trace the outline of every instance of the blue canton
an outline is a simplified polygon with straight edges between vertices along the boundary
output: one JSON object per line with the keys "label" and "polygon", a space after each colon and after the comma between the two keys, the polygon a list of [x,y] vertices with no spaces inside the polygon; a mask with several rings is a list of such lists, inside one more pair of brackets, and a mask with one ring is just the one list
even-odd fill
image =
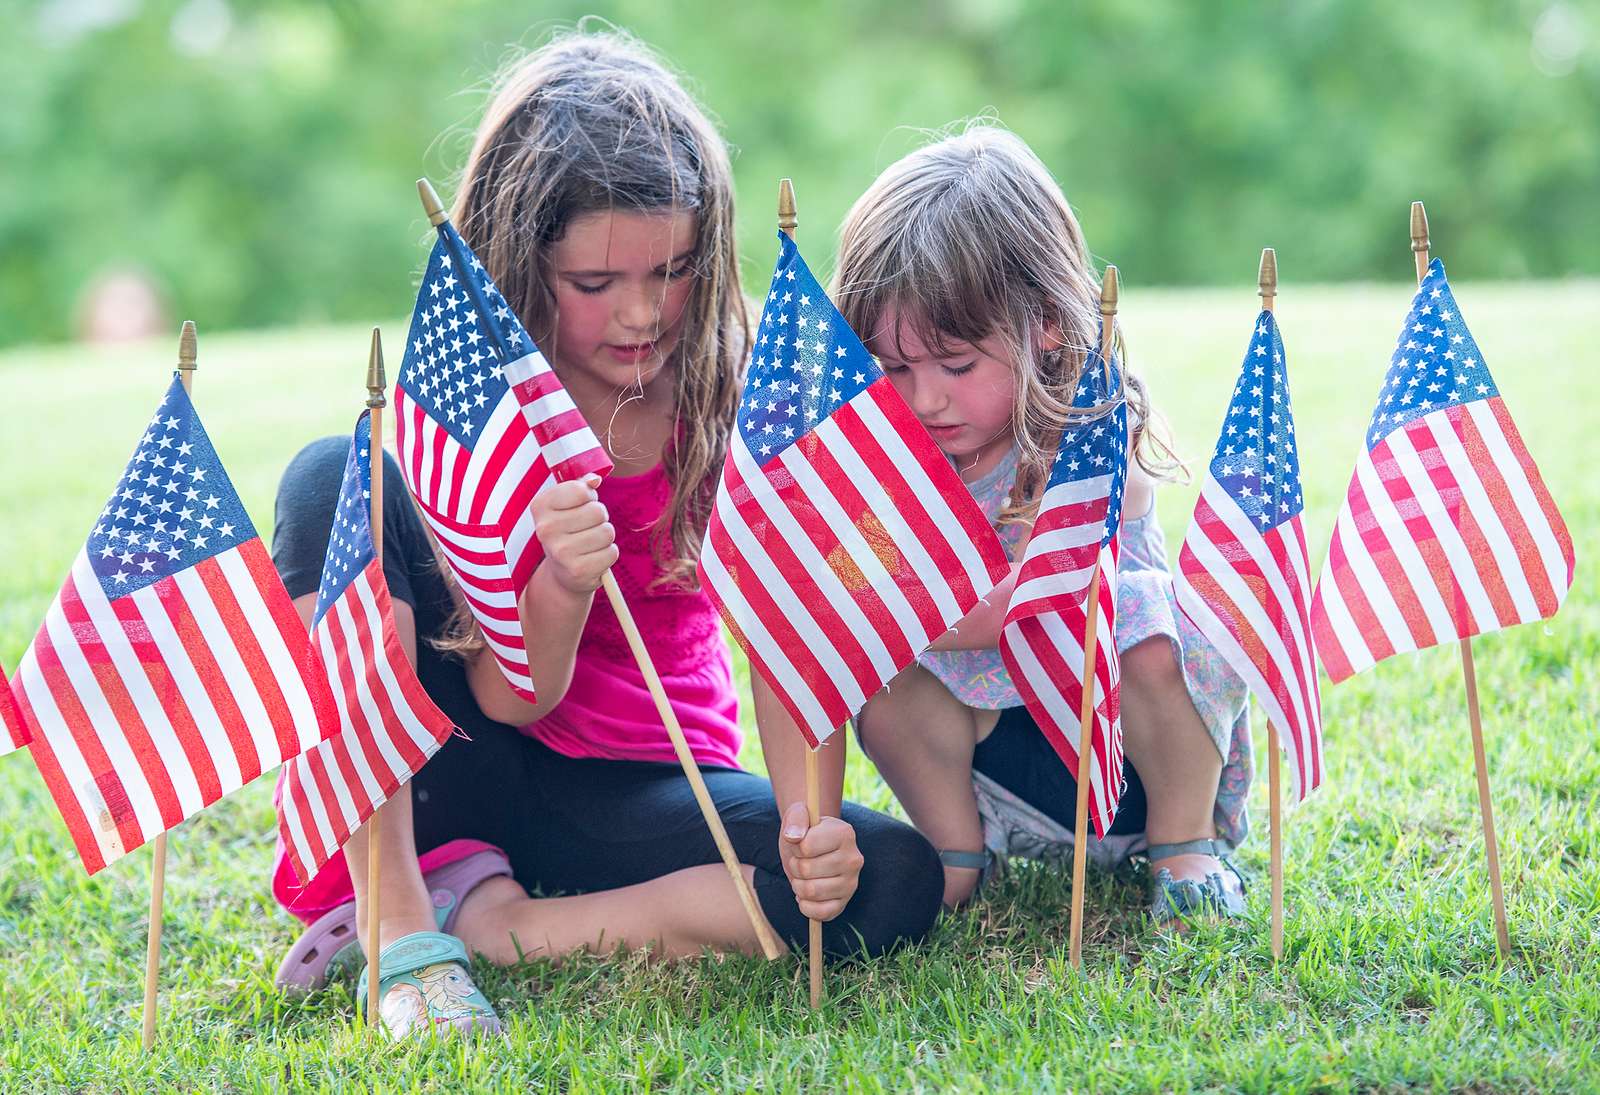
{"label": "blue canton", "polygon": [[460,443],[469,449],[508,387],[500,367],[533,352],[534,344],[474,253],[466,245],[448,222],[439,227],[439,239],[431,254],[418,299],[399,376],[399,385]]}
{"label": "blue canton", "polygon": [[780,232],[780,255],[755,339],[745,389],[737,421],[741,436],[759,464],[765,465],[782,451],[884,375],[881,369],[813,276],[792,240]]}
{"label": "blue canton", "polygon": [[1110,474],[1111,479],[1105,531],[1101,543],[1108,544],[1119,528],[1126,474],[1128,433],[1126,397],[1121,390],[1121,378],[1115,362],[1108,371],[1098,351],[1088,353],[1071,405],[1075,408],[1094,408],[1111,403],[1101,414],[1064,430],[1045,490],[1065,483],[1081,481]]}
{"label": "blue canton", "polygon": [[1303,500],[1282,339],[1272,311],[1261,311],[1229,407],[1210,470],[1214,478],[1253,523],[1264,530],[1290,520],[1303,511]]}
{"label": "blue canton", "polygon": [[255,531],[180,380],[175,376],[86,544],[90,564],[109,600],[141,589],[256,537]]}
{"label": "blue canton", "polygon": [[331,605],[341,597],[350,584],[374,558],[370,519],[371,429],[370,412],[363,412],[357,422],[334,516],[312,627],[319,623]]}
{"label": "blue canton", "polygon": [[1391,361],[1366,439],[1369,450],[1394,430],[1419,417],[1439,409],[1496,396],[1498,391],[1474,340],[1460,316],[1440,259],[1434,258],[1414,299]]}

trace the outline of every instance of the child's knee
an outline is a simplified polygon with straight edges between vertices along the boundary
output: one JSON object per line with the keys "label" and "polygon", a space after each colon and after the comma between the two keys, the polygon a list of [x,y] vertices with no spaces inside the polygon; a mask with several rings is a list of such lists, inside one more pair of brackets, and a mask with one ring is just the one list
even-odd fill
{"label": "child's knee", "polygon": [[903,944],[924,940],[939,913],[944,887],[944,873],[937,854],[927,839],[907,824],[888,821],[858,835],[864,860],[861,885],[842,920],[835,947],[829,947],[838,956],[877,957]]}

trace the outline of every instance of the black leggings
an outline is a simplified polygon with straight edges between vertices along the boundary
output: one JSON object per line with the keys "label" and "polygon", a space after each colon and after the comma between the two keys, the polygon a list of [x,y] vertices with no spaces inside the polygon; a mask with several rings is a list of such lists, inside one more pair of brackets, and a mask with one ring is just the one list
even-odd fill
{"label": "black leggings", "polygon": [[[677,765],[652,762],[568,758],[510,728],[494,725],[477,730],[471,740],[453,737],[413,780],[414,824],[418,850],[427,850],[459,837],[477,838],[502,848],[510,858],[514,878],[527,889],[545,894],[600,891],[643,882],[684,868],[720,862],[720,855],[685,777]],[[877,956],[899,943],[924,937],[940,907],[943,873],[931,845],[908,825],[864,807],[845,802],[841,816],[852,825],[865,862],[857,891],[841,915],[823,926],[824,949],[829,956]],[[804,947],[808,930],[778,856],[780,817],[769,780],[751,773],[727,768],[703,768],[704,778],[740,862],[754,866],[754,890],[765,916],[793,949]]]}

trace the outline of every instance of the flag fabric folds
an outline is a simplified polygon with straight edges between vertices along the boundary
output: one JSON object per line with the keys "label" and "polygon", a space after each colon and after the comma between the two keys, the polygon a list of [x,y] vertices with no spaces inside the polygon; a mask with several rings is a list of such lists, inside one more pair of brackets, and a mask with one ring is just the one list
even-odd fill
{"label": "flag fabric folds", "polygon": [[1096,834],[1103,837],[1114,820],[1123,785],[1119,692],[1119,664],[1115,641],[1118,539],[1129,441],[1126,401],[1115,362],[1108,368],[1098,352],[1089,353],[1071,405],[1083,411],[1101,410],[1064,428],[1009,605],[999,644],[1002,658],[1024,702],[1056,752],[1076,777],[1078,773],[1088,592],[1097,569],[1100,574],[1093,695],[1089,812]]}
{"label": "flag fabric folds", "polygon": [[292,866],[302,881],[309,881],[367,818],[421,768],[455,728],[424,692],[395,630],[390,595],[380,559],[375,556],[371,527],[371,417],[365,411],[358,420],[346,466],[311,627],[310,660],[327,676],[340,721],[340,733],[284,764],[278,790],[279,829]]}
{"label": "flag fabric folds", "polygon": [[517,603],[542,555],[528,506],[535,495],[553,482],[611,470],[611,461],[480,262],[447,220],[442,224],[419,292],[394,397],[397,449],[402,472],[501,671],[515,692],[532,703],[534,692]]}
{"label": "flag fabric folds", "polygon": [[1313,601],[1312,626],[1318,653],[1331,679],[1338,682],[1389,656],[1554,615],[1572,584],[1575,562],[1572,539],[1459,312],[1440,260],[1434,259],[1412,302],[1339,515]]}
{"label": "flag fabric folds", "polygon": [[28,744],[28,737],[24,727],[3,668],[0,668],[0,733],[0,756]]}
{"label": "flag fabric folds", "polygon": [[941,634],[963,617],[1010,571],[999,540],[952,467],[813,276],[792,240],[780,233],[780,254],[757,332],[741,407],[701,553],[699,577],[738,642],[815,748]]}
{"label": "flag fabric folds", "polygon": [[32,733],[31,751],[90,874],[332,733],[338,725],[325,681],[303,675],[300,661],[307,634],[180,381],[174,379],[18,668],[13,690]]}
{"label": "flag fabric folds", "polygon": [[1260,312],[1179,557],[1175,595],[1184,612],[1253,692],[1290,757],[1297,799],[1303,800],[1323,780],[1320,695],[1310,621],[1310,566],[1302,519],[1304,504],[1283,342],[1271,310]]}

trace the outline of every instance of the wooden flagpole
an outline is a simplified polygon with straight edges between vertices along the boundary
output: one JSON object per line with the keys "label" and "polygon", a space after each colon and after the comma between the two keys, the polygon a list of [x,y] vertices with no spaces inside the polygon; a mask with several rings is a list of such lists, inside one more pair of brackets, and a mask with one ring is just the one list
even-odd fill
{"label": "wooden flagpole", "polygon": [[[1079,741],[1070,928],[1069,960],[1074,969],[1081,968],[1081,958],[1087,831],[1087,817],[1093,746],[1094,684],[1097,649],[1098,605],[1103,572],[1098,562],[1087,593]],[[1115,321],[1119,294],[1117,266],[1107,265],[1103,279],[1100,304],[1102,323],[1100,351],[1102,361],[1109,372],[1113,356]]]}
{"label": "wooden flagpole", "polygon": [[[766,957],[774,961],[782,954],[782,947],[761,913],[753,892],[743,875],[739,862],[712,800],[636,624],[612,573],[608,570],[602,577],[602,587],[614,611],[672,743],[674,750],[733,882],[736,891]],[[432,185],[424,178],[417,181],[418,192],[430,221],[436,228],[450,218]]]}
{"label": "wooden flagpole", "polygon": [[[1269,762],[1270,858],[1271,898],[1270,933],[1271,949],[1275,961],[1281,960],[1283,953],[1283,894],[1284,888],[1282,846],[1282,806],[1280,764],[1280,742],[1278,730],[1269,717],[1267,724]],[[1258,290],[1264,311],[1273,312],[1277,290],[1277,268],[1274,248],[1263,248],[1258,271]]]}
{"label": "wooden flagpole", "polygon": [[[1498,950],[1503,957],[1509,955],[1511,948],[1502,881],[1476,680],[1471,637],[1460,638],[1460,649],[1473,747],[1480,811],[1484,833]],[[1410,232],[1417,279],[1420,284],[1426,276],[1431,246],[1425,209],[1421,200],[1411,204]]]}
{"label": "wooden flagpole", "polygon": [[[164,830],[154,838],[152,850],[150,904],[142,1021],[141,1050],[150,1051],[154,1046],[157,1018],[160,948],[163,920],[164,885],[167,851],[167,834]],[[197,366],[197,336],[194,321],[185,320],[181,328],[177,368],[185,393],[192,394],[194,373]]]}
{"label": "wooden flagpole", "polygon": [[[369,520],[374,556],[381,571],[383,563],[383,468],[382,433],[386,383],[380,328],[373,327],[367,375],[369,417],[370,421]],[[365,912],[367,919],[367,936],[366,947],[368,963],[367,1023],[376,1029],[380,1021],[380,903],[381,881],[380,866],[381,830],[385,813],[384,806],[380,802],[364,826],[367,854],[367,874]]]}
{"label": "wooden flagpole", "polygon": [[[823,980],[823,960],[822,921],[810,918],[808,927],[809,1003],[812,1009],[820,1008]],[[808,748],[805,755],[805,779],[808,825],[815,827],[820,821],[820,788],[817,751]],[[778,208],[778,227],[792,242],[798,225],[797,208],[792,181],[788,178],[781,178],[779,185]]]}

